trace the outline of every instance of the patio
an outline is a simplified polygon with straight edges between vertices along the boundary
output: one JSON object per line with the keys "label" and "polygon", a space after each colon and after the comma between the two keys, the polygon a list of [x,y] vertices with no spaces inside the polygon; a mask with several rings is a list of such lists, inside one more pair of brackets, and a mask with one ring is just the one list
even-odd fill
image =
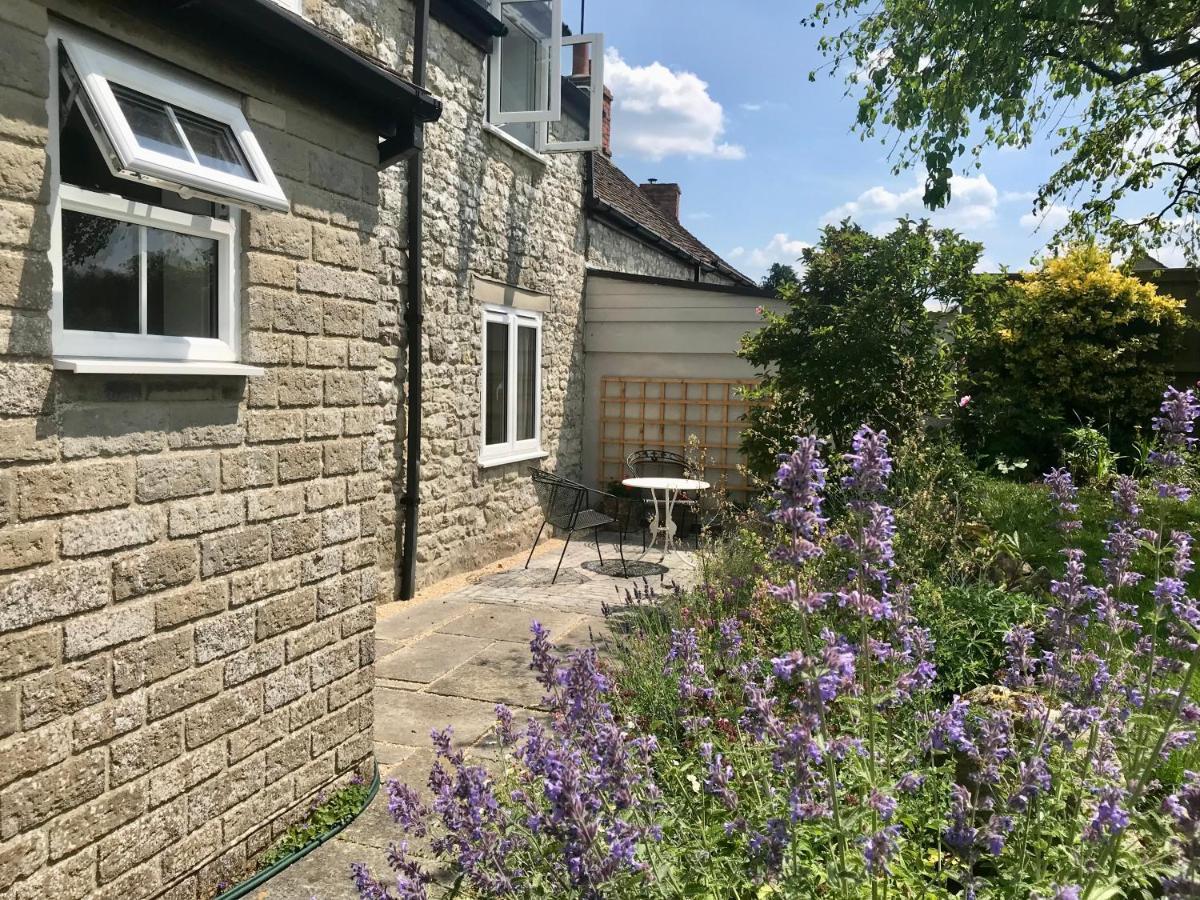
{"label": "patio", "polygon": [[[595,543],[581,539],[569,546],[556,584],[550,584],[563,542],[551,539],[539,547],[526,571],[524,553],[484,569],[434,585],[407,603],[397,602],[378,607],[376,629],[375,748],[382,781],[392,778],[423,789],[432,759],[430,730],[453,724],[455,745],[485,764],[496,756],[487,739],[495,721],[494,707],[498,702],[512,706],[517,722],[538,714],[541,691],[528,668],[529,625],[536,619],[548,628],[556,646],[566,649],[596,644],[603,649],[610,640],[601,606],[621,599],[634,582],[598,572]],[[377,875],[387,873],[386,849],[403,836],[388,816],[386,792],[381,788],[369,808],[342,833],[267,883],[252,896],[274,900],[353,900],[358,896],[350,880],[349,865],[365,861]],[[692,551],[672,552],[661,567],[662,551],[654,549],[643,555],[640,543],[624,547],[632,568],[639,559],[651,585],[688,584],[698,576]],[[617,557],[611,534],[601,538],[606,561]]]}

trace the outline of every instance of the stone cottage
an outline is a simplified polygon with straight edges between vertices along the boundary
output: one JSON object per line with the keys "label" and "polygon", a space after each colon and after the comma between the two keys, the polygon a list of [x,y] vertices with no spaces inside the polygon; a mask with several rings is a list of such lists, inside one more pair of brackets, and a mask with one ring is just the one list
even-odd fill
{"label": "stone cottage", "polygon": [[582,461],[583,313],[588,267],[689,281],[750,284],[678,224],[676,188],[632,185],[607,158],[601,36],[563,37],[573,61],[563,64],[561,5],[464,0],[6,0],[0,4],[0,896],[209,898],[323,789],[372,771],[374,604],[528,545],[540,519],[524,468],[534,463],[578,477]]}

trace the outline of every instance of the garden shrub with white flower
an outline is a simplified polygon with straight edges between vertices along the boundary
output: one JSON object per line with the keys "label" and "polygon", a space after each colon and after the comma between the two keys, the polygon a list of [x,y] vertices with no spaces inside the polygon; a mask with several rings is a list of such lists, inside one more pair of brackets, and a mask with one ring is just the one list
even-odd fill
{"label": "garden shrub with white flower", "polygon": [[478,897],[816,897],[1111,898],[1200,896],[1200,777],[1186,770],[1199,717],[1200,606],[1193,594],[1192,536],[1171,525],[1189,494],[1178,477],[1191,450],[1198,406],[1193,392],[1168,389],[1155,422],[1154,476],[1143,484],[1124,474],[1111,483],[1103,556],[1093,567],[1077,539],[1083,533],[1078,490],[1065,468],[1047,473],[1043,497],[1056,509],[1062,562],[1037,623],[1013,625],[1004,636],[1004,662],[990,683],[947,697],[934,665],[934,638],[914,615],[913,590],[897,578],[895,515],[888,499],[893,466],[886,434],[862,427],[845,457],[836,517],[827,512],[823,442],[803,436],[780,462],[772,508],[772,549],[755,554],[756,537],[738,536],[725,570],[692,594],[644,598],[612,613],[631,630],[614,665],[605,664],[592,649],[556,656],[544,628],[534,626],[531,664],[547,693],[550,723],[517,730],[507,709],[497,709],[504,762],[493,771],[468,763],[445,732],[436,734],[429,806],[411,787],[389,784],[390,808],[401,828],[389,874],[354,868],[362,898],[423,898],[431,889],[429,861],[448,863],[459,895]]}

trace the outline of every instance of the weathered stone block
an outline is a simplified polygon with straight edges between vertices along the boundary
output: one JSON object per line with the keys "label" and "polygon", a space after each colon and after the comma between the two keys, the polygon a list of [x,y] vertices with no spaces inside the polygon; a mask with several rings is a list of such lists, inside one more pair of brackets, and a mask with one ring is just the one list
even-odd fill
{"label": "weathered stone block", "polygon": [[116,599],[123,600],[128,598],[187,584],[195,580],[200,570],[195,543],[180,542],[158,546],[116,560],[113,565],[113,589]]}
{"label": "weathered stone block", "polygon": [[144,503],[176,498],[194,496],[215,491],[217,486],[219,457],[211,454],[144,458],[138,460],[137,483],[137,499]]}
{"label": "weathered stone block", "polygon": [[48,768],[66,759],[70,749],[70,726],[68,722],[57,722],[41,728],[19,734],[0,744],[0,788],[5,786],[22,777]]}
{"label": "weathered stone block", "polygon": [[303,562],[302,574],[302,580],[305,584],[331,577],[342,571],[343,547],[335,547],[325,548],[306,557]]}
{"label": "weathered stone block", "polygon": [[288,707],[289,717],[289,727],[292,732],[296,732],[325,714],[327,710],[326,693],[322,691],[312,693]]}
{"label": "weathered stone block", "polygon": [[259,568],[249,573],[240,573],[233,576],[231,598],[231,602],[234,606],[256,601],[300,585],[300,562],[293,559],[269,566]]}
{"label": "weathered stone block", "polygon": [[21,714],[23,727],[28,730],[72,714],[86,707],[102,702],[108,696],[108,661],[102,657],[81,664],[66,666],[21,682]]}
{"label": "weathered stone block", "polygon": [[304,498],[302,485],[287,486],[252,493],[247,496],[247,517],[252,522],[266,521],[291,515],[297,515],[304,511]]}
{"label": "weathered stone block", "polygon": [[131,393],[125,402],[93,402],[73,403],[63,408],[60,414],[61,425],[60,440],[63,456],[69,458],[122,455],[136,453],[153,453],[167,448],[166,431],[170,425],[168,411],[161,406],[143,403],[139,394]]}
{"label": "weathered stone block", "polygon": [[49,831],[49,859],[56,860],[75,852],[141,815],[145,811],[146,800],[144,787],[140,784],[134,784],[111,792],[87,804],[54,822]]}
{"label": "weathered stone block", "polygon": [[265,783],[265,756],[259,755],[234,766],[191,793],[188,799],[188,812],[190,827],[196,829],[211,821],[222,812],[241,802],[262,789]]}
{"label": "weathered stone block", "polygon": [[46,156],[44,148],[19,144],[7,141],[0,141],[0,196],[18,200],[36,201],[43,198],[43,192],[46,186]]}
{"label": "weathered stone block", "polygon": [[156,616],[156,628],[160,630],[171,628],[184,623],[219,613],[227,607],[230,583],[223,581],[205,583],[158,599],[155,604]]}
{"label": "weathered stone block", "polygon": [[278,521],[271,526],[272,544],[272,555],[274,559],[280,559],[315,550],[321,545],[321,522],[318,517],[314,517],[295,518]]}
{"label": "weathered stone block", "polygon": [[131,508],[80,516],[73,516],[62,521],[61,529],[62,551],[65,556],[83,556],[136,546],[157,541],[164,531],[164,516],[160,509]]}
{"label": "weathered stone block", "polygon": [[222,687],[222,670],[219,664],[200,670],[192,671],[172,681],[157,685],[150,690],[148,697],[148,712],[151,720],[160,719],[214,696],[220,692]]}
{"label": "weathered stone block", "polygon": [[243,520],[243,501],[240,495],[222,495],[209,498],[195,498],[174,503],[170,506],[170,537],[185,537],[240,525]]}
{"label": "weathered stone block", "polygon": [[300,768],[310,760],[310,737],[308,733],[298,733],[282,741],[268,750],[266,754],[266,777],[269,782],[273,782]]}
{"label": "weathered stone block", "polygon": [[190,628],[185,628],[116,650],[113,655],[113,689],[118,695],[159,681],[191,667],[193,652],[192,646],[193,636]]}
{"label": "weathered stone block", "polygon": [[271,641],[254,645],[245,651],[231,657],[226,661],[224,673],[226,687],[232,687],[279,668],[284,663],[284,644],[282,640]]}
{"label": "weathered stone block", "polygon": [[322,450],[320,445],[303,444],[295,446],[280,448],[278,452],[278,472],[280,482],[284,482],[316,478],[320,476],[322,465]]}
{"label": "weathered stone block", "polygon": [[33,631],[27,631],[0,639],[0,681],[10,680],[18,676],[50,666],[57,662],[61,643],[61,634],[57,626]]}
{"label": "weathered stone block", "polygon": [[159,858],[164,879],[173,879],[198,867],[203,860],[216,854],[222,848],[221,824],[219,820],[215,821],[202,822],[192,819],[189,823],[189,833],[185,838],[165,848]]}
{"label": "weathered stone block", "polygon": [[272,326],[276,331],[308,335],[319,334],[321,326],[321,309],[319,300],[311,297],[290,295],[274,297]]}
{"label": "weathered stone block", "polygon": [[203,664],[246,648],[254,641],[255,615],[253,609],[248,609],[230,613],[198,623],[195,627],[195,647],[197,664]]}
{"label": "weathered stone block", "polygon": [[354,302],[344,301],[326,300],[323,305],[323,329],[326,336],[361,337],[364,330],[364,310],[362,305]]}
{"label": "weathered stone block", "polygon": [[53,460],[57,454],[58,446],[57,438],[53,433],[51,425],[42,420],[30,418],[11,422],[0,423],[0,462],[35,462]]}
{"label": "weathered stone block", "polygon": [[152,603],[144,602],[139,604],[125,604],[73,618],[65,624],[65,657],[72,658],[84,656],[150,635],[154,630],[154,608]]}
{"label": "weathered stone block", "polygon": [[252,412],[247,416],[248,440],[253,443],[271,442],[300,439],[303,434],[303,414],[299,412],[264,412]]}
{"label": "weathered stone block", "polygon": [[103,750],[96,750],[86,754],[72,758],[0,791],[0,838],[7,840],[16,834],[97,797],[104,791],[105,771],[105,754]]}
{"label": "weathered stone block", "polygon": [[115,741],[110,747],[110,778],[114,785],[124,784],[155,769],[180,755],[182,751],[182,725],[178,719],[152,724],[127,737]]}
{"label": "weathered stone block", "polygon": [[72,721],[73,726],[71,744],[73,751],[77,753],[96,745],[109,742],[115,737],[128,733],[142,726],[145,721],[145,697],[141,692],[135,692],[124,697],[89,708],[75,715]]}
{"label": "weathered stone block", "polygon": [[225,451],[221,453],[221,472],[222,486],[224,490],[239,490],[271,484],[275,479],[275,459],[273,451],[263,448],[251,448],[242,450]]}
{"label": "weathered stone block", "polygon": [[110,881],[160,852],[165,847],[181,839],[187,831],[186,806],[182,801],[157,808],[134,822],[103,838],[97,843],[100,881]]}
{"label": "weathered stone block", "polygon": [[21,516],[27,519],[128,505],[133,500],[133,465],[127,462],[101,462],[60,465],[24,470],[18,475],[19,507]]}
{"label": "weathered stone block", "polygon": [[324,390],[325,404],[333,406],[355,406],[363,403],[363,382],[361,373],[342,371],[329,371],[325,373]]}
{"label": "weathered stone block", "polygon": [[186,714],[185,738],[188,750],[195,749],[258,719],[262,713],[262,686],[256,683],[240,688],[226,691],[214,699],[192,709]]}
{"label": "weathered stone block", "polygon": [[334,437],[341,435],[343,431],[343,409],[317,409],[307,411],[305,415],[305,437],[310,440]]}
{"label": "weathered stone block", "polygon": [[360,576],[354,573],[319,584],[318,589],[318,618],[322,619],[337,614],[358,604],[362,599],[362,584]]}
{"label": "weathered stone block", "polygon": [[360,507],[346,507],[326,510],[322,513],[322,543],[327,546],[352,540],[360,535],[361,529]]}
{"label": "weathered stone block", "polygon": [[270,559],[270,529],[264,525],[244,530],[207,538],[202,541],[202,571],[205,577],[222,574],[263,564]]}
{"label": "weathered stone block", "polygon": [[360,467],[361,451],[360,443],[355,440],[325,442],[324,447],[324,473],[326,477],[358,473]]}
{"label": "weathered stone block", "polygon": [[24,834],[0,845],[0,892],[5,892],[19,879],[27,877],[38,871],[44,865],[47,858],[47,842],[45,834],[41,830]]}
{"label": "weathered stone block", "polygon": [[345,268],[359,268],[362,263],[361,235],[357,232],[323,225],[314,225],[313,230],[313,258],[319,262],[332,264]]}
{"label": "weathered stone block", "polygon": [[268,251],[294,257],[307,258],[311,256],[312,236],[312,225],[304,220],[281,215],[253,211],[249,216],[248,241],[252,249]]}
{"label": "weathered stone block", "polygon": [[316,593],[315,588],[309,588],[275,598],[264,603],[258,608],[257,627],[257,638],[261,641],[282,633],[296,629],[315,621]]}
{"label": "weathered stone block", "polygon": [[264,681],[264,710],[270,711],[286,705],[309,692],[309,667],[306,661],[289,666],[266,677]]}
{"label": "weathered stone block", "polygon": [[23,568],[50,561],[53,557],[55,529],[48,525],[19,525],[0,529],[0,572]]}
{"label": "weathered stone block", "polygon": [[343,367],[347,364],[347,342],[341,339],[323,338],[309,338],[307,348],[307,360],[309,366],[324,368]]}
{"label": "weathered stone block", "polygon": [[285,369],[274,373],[278,392],[279,405],[285,407],[308,406],[320,405],[322,394],[322,380],[320,372],[306,369]]}

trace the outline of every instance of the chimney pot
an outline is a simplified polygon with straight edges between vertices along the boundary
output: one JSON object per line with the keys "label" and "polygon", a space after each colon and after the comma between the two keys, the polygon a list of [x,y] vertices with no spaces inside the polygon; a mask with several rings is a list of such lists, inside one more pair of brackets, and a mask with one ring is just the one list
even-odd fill
{"label": "chimney pot", "polygon": [[678,223],[680,214],[681,188],[678,183],[659,183],[657,179],[649,179],[647,183],[638,186],[644,197],[672,221]]}

